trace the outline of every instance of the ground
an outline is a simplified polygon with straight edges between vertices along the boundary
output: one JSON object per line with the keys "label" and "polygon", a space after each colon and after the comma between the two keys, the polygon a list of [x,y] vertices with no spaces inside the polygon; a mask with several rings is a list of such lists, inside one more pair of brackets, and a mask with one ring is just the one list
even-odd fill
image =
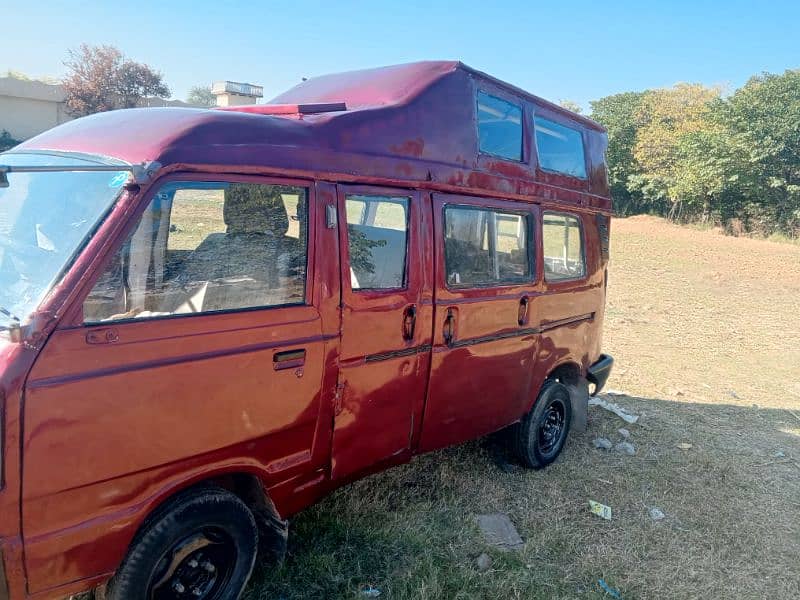
{"label": "ground", "polygon": [[[610,598],[597,584],[601,578],[625,599],[748,598],[794,599],[800,597],[800,246],[724,236],[716,232],[679,227],[649,216],[614,220],[604,346],[618,361],[608,386],[628,394],[612,398],[641,419],[632,426],[598,407],[591,408],[588,433],[572,435],[560,460],[541,472],[499,468],[495,443],[485,440],[419,457],[409,464],[368,478],[343,489],[292,519],[288,559],[280,570],[260,568],[246,598],[368,598],[371,585],[381,592],[380,598]],[[475,515],[493,512],[507,513],[526,542],[522,551],[503,553],[487,548],[475,523]],[[630,429],[635,456],[595,449],[592,440],[599,435],[619,442],[618,427]],[[612,519],[606,522],[588,511],[590,498],[613,507]],[[493,558],[490,570],[479,573],[475,559],[485,551]],[[665,519],[653,522],[648,512],[653,506],[665,512]]]}

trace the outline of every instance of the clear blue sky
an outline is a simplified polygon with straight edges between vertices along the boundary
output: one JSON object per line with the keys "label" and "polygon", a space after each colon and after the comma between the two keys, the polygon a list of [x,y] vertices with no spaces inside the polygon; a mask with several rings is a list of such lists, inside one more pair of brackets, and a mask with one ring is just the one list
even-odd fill
{"label": "clear blue sky", "polygon": [[800,67],[800,1],[778,0],[767,2],[676,0],[671,2],[576,0],[553,2],[521,1],[445,2],[441,1],[359,2],[340,0],[321,2],[268,2],[137,0],[23,2],[0,0],[0,74],[11,68],[35,76],[62,76],[67,49],[83,43],[116,45],[128,56],[161,70],[175,97],[184,99],[190,86],[226,79],[262,84],[268,99],[306,77],[332,72],[426,59],[457,59],[551,100],[571,99],[587,107],[588,101],[616,92],[672,85],[680,80],[738,87],[754,73]]}

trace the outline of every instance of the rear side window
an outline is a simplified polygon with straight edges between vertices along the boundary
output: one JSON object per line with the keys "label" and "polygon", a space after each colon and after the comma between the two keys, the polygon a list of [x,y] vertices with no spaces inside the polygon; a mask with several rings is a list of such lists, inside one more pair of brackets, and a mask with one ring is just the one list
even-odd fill
{"label": "rear side window", "polygon": [[462,206],[446,206],[445,211],[445,259],[447,283],[450,287],[469,286],[486,286],[526,281],[530,280],[533,272],[529,240],[530,223],[528,215]]}
{"label": "rear side window", "polygon": [[539,165],[543,170],[561,173],[582,179],[586,178],[585,156],[582,135],[580,131],[537,116],[534,118],[536,143],[538,155]]}
{"label": "rear side window", "polygon": [[522,113],[520,106],[482,92],[478,92],[477,101],[479,145],[480,152],[516,161],[522,161],[522,142],[523,138]]}
{"label": "rear side window", "polygon": [[396,289],[406,287],[407,228],[409,198],[360,195],[351,195],[346,197],[345,207],[347,220],[348,242],[350,265],[351,289],[356,290]]}
{"label": "rear side window", "polygon": [[304,303],[307,259],[307,189],[293,186],[219,182],[179,182],[165,184],[154,197],[124,244],[118,251],[84,303],[84,321],[89,323],[125,319],[140,319],[297,304]]}
{"label": "rear side window", "polygon": [[579,219],[575,216],[549,212],[545,212],[543,216],[543,228],[542,235],[544,254],[544,272],[546,281],[555,281],[581,278],[585,276],[585,270],[583,238]]}

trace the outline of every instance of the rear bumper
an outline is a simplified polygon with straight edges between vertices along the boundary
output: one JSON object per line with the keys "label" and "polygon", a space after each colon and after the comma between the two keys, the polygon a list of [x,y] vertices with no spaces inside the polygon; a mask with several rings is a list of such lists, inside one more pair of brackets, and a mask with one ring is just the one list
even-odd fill
{"label": "rear bumper", "polygon": [[592,395],[594,395],[600,392],[606,383],[610,375],[614,361],[613,356],[602,354],[599,359],[588,368],[587,377],[588,381],[595,385]]}

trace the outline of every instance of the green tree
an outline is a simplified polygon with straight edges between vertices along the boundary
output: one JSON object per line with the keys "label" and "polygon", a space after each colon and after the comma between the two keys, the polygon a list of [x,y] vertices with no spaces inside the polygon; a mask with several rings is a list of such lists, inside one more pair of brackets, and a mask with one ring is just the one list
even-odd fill
{"label": "green tree", "polygon": [[561,107],[573,112],[577,114],[582,114],[583,110],[581,106],[576,102],[572,100],[566,99],[561,99],[558,103]]}
{"label": "green tree", "polygon": [[598,100],[590,102],[591,110],[590,117],[608,129],[608,148],[606,153],[610,187],[616,210],[619,214],[629,214],[643,211],[647,208],[639,190],[632,191],[629,186],[629,178],[641,172],[632,152],[636,143],[637,125],[637,116],[642,99],[646,92],[625,92],[604,97]]}
{"label": "green tree", "polygon": [[163,82],[163,76],[147,65],[127,59],[118,49],[112,46],[91,46],[83,43],[78,49],[69,51],[69,57],[64,63],[69,72],[63,82],[67,108],[72,115],[79,116],[121,108],[132,108],[138,105],[141,99],[147,97],[168,97],[171,91]]}
{"label": "green tree", "polygon": [[759,229],[764,233],[780,228],[794,237],[800,234],[800,70],[788,70],[782,74],[764,74],[753,77],[720,106],[718,120],[727,130],[731,144],[739,158],[736,192],[741,196],[743,217],[748,220],[750,229]]}
{"label": "green tree", "polygon": [[204,107],[212,107],[216,106],[216,97],[212,94],[210,86],[195,86],[191,88],[187,98],[187,103],[197,106]]}
{"label": "green tree", "polygon": [[670,218],[680,217],[686,204],[692,205],[700,199],[694,196],[687,197],[682,195],[681,183],[686,165],[681,159],[681,152],[688,138],[707,137],[712,122],[709,117],[712,102],[720,97],[721,90],[697,84],[680,83],[671,88],[648,91],[642,98],[637,111],[637,129],[633,155],[642,171],[629,179],[629,186],[640,191],[646,199],[654,203],[663,203],[668,209]]}

